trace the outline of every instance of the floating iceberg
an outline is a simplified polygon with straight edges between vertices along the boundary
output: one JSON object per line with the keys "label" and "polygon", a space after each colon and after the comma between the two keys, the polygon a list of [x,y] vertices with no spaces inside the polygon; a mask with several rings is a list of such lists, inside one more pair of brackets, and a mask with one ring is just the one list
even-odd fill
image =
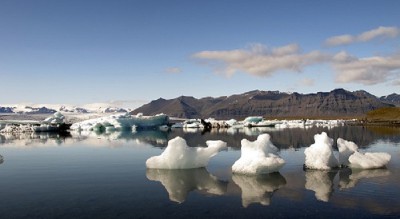
{"label": "floating iceberg", "polygon": [[168,124],[169,120],[168,116],[164,114],[160,114],[153,116],[144,116],[141,114],[136,115],[132,115],[128,113],[124,114],[108,116],[99,118],[87,120],[80,122],[72,124],[71,129],[74,130],[78,130],[101,131],[105,131],[109,127],[108,129],[119,130],[130,130],[133,126],[143,128],[152,127],[156,127]]}
{"label": "floating iceberg", "polygon": [[266,206],[270,204],[272,194],[277,190],[286,184],[285,178],[279,173],[270,173],[272,174],[252,176],[238,175],[236,174],[232,176],[232,181],[236,184],[241,188],[242,192],[242,206],[247,207],[253,203],[259,203]]}
{"label": "floating iceberg", "polygon": [[176,137],[168,142],[168,145],[164,151],[161,155],[152,157],[147,160],[146,163],[147,168],[162,169],[187,169],[198,168],[207,166],[210,159],[214,156],[220,151],[227,148],[227,144],[224,142],[219,140],[217,141],[207,141],[206,143],[208,147],[188,147],[185,140],[180,137]]}
{"label": "floating iceberg", "polygon": [[51,116],[45,119],[43,122],[47,124],[59,124],[64,123],[65,116],[59,112],[54,113],[52,116]]}
{"label": "floating iceberg", "polygon": [[390,154],[381,152],[381,153],[375,152],[377,153],[368,153],[368,152],[364,154],[359,152],[355,152],[354,154],[349,157],[350,166],[351,168],[360,169],[373,169],[385,167],[390,160],[391,158]]}
{"label": "floating iceberg", "polygon": [[358,150],[358,146],[353,142],[347,141],[341,138],[338,138],[337,140],[337,144],[339,152],[339,164],[343,166],[349,166],[349,157],[353,154]]}
{"label": "floating iceberg", "polygon": [[270,140],[270,134],[263,134],[258,136],[257,140],[253,142],[248,141],[246,138],[241,141],[241,157],[233,164],[232,168],[232,172],[235,173],[252,175],[257,174],[265,174],[274,172],[278,172],[281,167],[286,163],[278,154],[278,149],[274,146]]}
{"label": "floating iceberg", "polygon": [[373,169],[385,167],[391,158],[390,154],[381,152],[372,152],[362,153],[358,151],[358,146],[353,142],[344,140],[339,137],[337,141],[339,150],[339,161],[344,165],[357,169]]}
{"label": "floating iceberg", "polygon": [[305,149],[304,154],[305,152],[305,164],[306,168],[313,169],[328,170],[330,169],[338,166],[338,162],[335,156],[334,155],[332,146],[333,144],[333,139],[329,138],[325,132],[320,133],[322,134],[316,134],[314,137],[315,143]]}
{"label": "floating iceberg", "polygon": [[37,132],[49,132],[66,131],[70,126],[69,124],[65,124],[65,116],[59,112],[56,112],[51,116],[42,121],[40,125],[38,126],[34,126],[32,127],[32,131]]}
{"label": "floating iceberg", "polygon": [[204,191],[209,194],[216,195],[224,195],[227,191],[227,184],[229,183],[217,179],[216,177],[207,172],[206,168],[198,168],[194,169],[178,170],[154,169],[146,169],[146,176],[149,180],[156,181],[160,181],[167,191],[169,195],[169,199],[176,202],[180,203],[184,202],[189,192],[198,190],[199,191]]}

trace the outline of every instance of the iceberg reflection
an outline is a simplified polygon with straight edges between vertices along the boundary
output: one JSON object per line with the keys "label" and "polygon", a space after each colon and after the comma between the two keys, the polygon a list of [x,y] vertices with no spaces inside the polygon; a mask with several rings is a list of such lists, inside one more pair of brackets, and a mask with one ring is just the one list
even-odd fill
{"label": "iceberg reflection", "polygon": [[314,191],[316,199],[321,201],[328,202],[334,190],[334,188],[333,181],[338,171],[336,170],[329,170],[331,171],[323,170],[306,170],[305,176],[306,184],[305,182],[305,187],[306,189]]}
{"label": "iceberg reflection", "polygon": [[263,175],[251,176],[234,174],[232,177],[233,182],[241,188],[242,192],[242,203],[243,207],[247,207],[253,203],[259,203],[262,205],[269,205],[271,201],[271,198],[274,192],[285,185],[286,185],[286,180],[280,173],[276,172],[277,173],[272,173]]}
{"label": "iceberg reflection", "polygon": [[202,191],[214,195],[224,195],[227,191],[227,183],[210,174],[205,168],[198,168],[194,169],[175,170],[161,169],[146,169],[146,176],[149,180],[154,181],[159,181],[165,188],[169,194],[169,200],[176,202],[181,203],[185,201],[188,194],[192,191]]}
{"label": "iceberg reflection", "polygon": [[69,138],[70,137],[69,133],[64,133],[44,132],[33,132],[29,133],[6,133],[0,134],[0,145],[6,147],[22,147],[28,146],[43,147],[58,145],[65,143],[65,139]]}
{"label": "iceberg reflection", "polygon": [[340,189],[348,189],[352,188],[356,186],[360,180],[365,179],[375,178],[386,177],[390,175],[391,174],[389,170],[387,169],[369,169],[365,170],[359,169],[347,169],[347,171],[341,171],[339,174],[340,177],[339,186]]}
{"label": "iceberg reflection", "polygon": [[365,179],[385,177],[389,176],[391,174],[389,170],[385,169],[371,169],[363,170],[344,168],[346,169],[334,170],[306,170],[305,177],[306,181],[305,186],[306,189],[314,191],[316,199],[321,201],[328,202],[334,191],[335,185],[334,180],[337,175],[339,176],[338,185],[336,183],[336,188],[339,188],[340,190],[354,188],[360,180]]}
{"label": "iceberg reflection", "polygon": [[110,131],[106,132],[86,131],[77,131],[71,132],[73,138],[74,137],[90,137],[99,139],[110,140],[123,140],[127,141],[134,140],[141,142],[148,143],[156,146],[158,145],[163,146],[167,143],[168,139],[167,133],[157,130],[145,130],[143,131],[132,132],[128,131]]}

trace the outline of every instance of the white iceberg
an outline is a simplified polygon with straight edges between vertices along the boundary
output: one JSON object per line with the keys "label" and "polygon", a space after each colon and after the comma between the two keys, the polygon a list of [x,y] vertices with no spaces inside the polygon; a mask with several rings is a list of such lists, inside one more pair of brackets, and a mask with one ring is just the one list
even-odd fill
{"label": "white iceberg", "polygon": [[207,166],[210,159],[222,150],[227,148],[227,144],[224,142],[219,140],[217,141],[207,141],[206,143],[208,147],[188,147],[185,140],[180,137],[176,137],[168,142],[168,145],[162,154],[158,156],[150,157],[146,162],[147,168],[160,169],[187,169],[198,168]]}
{"label": "white iceberg", "polygon": [[45,119],[43,122],[47,124],[59,124],[64,123],[65,116],[59,112],[54,113],[52,116],[51,116]]}
{"label": "white iceberg", "polygon": [[314,137],[315,143],[305,149],[304,154],[305,152],[305,164],[306,168],[313,169],[328,170],[330,169],[338,166],[338,162],[335,156],[334,155],[332,146],[333,144],[333,139],[329,138],[325,132],[320,133],[322,134],[318,134],[314,135]]}
{"label": "white iceberg", "polygon": [[381,168],[385,167],[390,160],[391,159],[391,155],[390,154],[381,152],[369,153],[368,152],[364,154],[359,152],[355,152],[354,154],[349,157],[350,166],[351,168],[360,169],[372,169]]}
{"label": "white iceberg", "polygon": [[344,140],[339,137],[337,141],[339,150],[339,160],[341,164],[357,169],[373,169],[385,167],[391,159],[391,155],[387,153],[379,152],[372,152],[362,153],[358,151],[358,146],[353,142]]}
{"label": "white iceberg", "polygon": [[235,173],[251,175],[258,174],[265,174],[274,172],[278,172],[285,162],[278,154],[278,149],[274,146],[270,140],[270,134],[263,134],[258,136],[257,140],[253,142],[248,141],[246,138],[241,141],[241,157],[233,164],[232,168],[232,172]]}
{"label": "white iceberg", "polygon": [[105,131],[109,127],[108,129],[119,130],[130,130],[134,127],[139,127],[143,128],[150,127],[157,127],[167,125],[169,121],[169,117],[164,114],[160,114],[153,116],[144,116],[141,114],[136,115],[132,115],[128,113],[123,114],[114,115],[93,119],[87,120],[80,122],[72,124],[71,129],[74,130],[78,130],[101,131]]}
{"label": "white iceberg", "polygon": [[353,154],[358,150],[358,146],[353,142],[344,140],[345,139],[339,138],[337,140],[337,144],[339,152],[339,164],[343,166],[349,166],[349,157]]}
{"label": "white iceberg", "polygon": [[200,191],[205,192],[209,194],[216,195],[224,195],[227,191],[227,182],[224,182],[218,179],[214,176],[207,172],[206,168],[195,168],[197,169],[177,170],[155,169],[146,169],[146,177],[150,180],[155,181],[159,181],[164,186],[167,191],[169,195],[169,200],[176,202],[181,203],[185,201],[188,194],[192,191]]}

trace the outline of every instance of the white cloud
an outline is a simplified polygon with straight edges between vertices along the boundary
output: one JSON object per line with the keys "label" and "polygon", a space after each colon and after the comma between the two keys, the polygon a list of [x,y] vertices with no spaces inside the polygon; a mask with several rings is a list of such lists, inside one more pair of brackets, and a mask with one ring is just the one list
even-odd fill
{"label": "white cloud", "polygon": [[392,85],[396,86],[400,86],[400,79],[398,80],[396,80],[392,82]]}
{"label": "white cloud", "polygon": [[381,26],[379,27],[362,33],[356,36],[354,36],[346,34],[347,35],[334,36],[329,38],[325,41],[325,45],[332,46],[346,45],[349,44],[357,42],[363,42],[370,41],[377,38],[394,38],[400,35],[400,28],[396,27],[385,27]]}
{"label": "white cloud", "polygon": [[[367,85],[373,85],[383,83],[390,83],[393,85],[400,85],[400,53],[386,56],[375,56],[359,58],[351,55],[346,52],[342,52],[335,54],[329,54],[316,50],[306,53],[302,52],[298,44],[290,44],[276,48],[268,48],[261,44],[254,44],[249,47],[244,49],[228,50],[203,51],[193,54],[193,57],[213,67],[217,73],[221,73],[229,77],[238,72],[261,77],[268,77],[283,71],[301,72],[305,67],[318,64],[327,63],[331,65],[335,73],[335,81],[338,83],[353,83]],[[400,28],[396,27],[384,27],[382,26],[354,36],[350,35],[342,35],[329,38],[324,42],[328,45],[332,46],[350,44],[356,42],[364,42],[380,38],[393,38],[400,35]],[[305,79],[298,82],[299,85],[306,86],[313,86],[314,82],[312,79]]]}
{"label": "white cloud", "polygon": [[205,63],[213,65],[218,73],[222,73],[229,77],[230,76],[237,72],[242,72],[256,76],[263,76],[265,77],[270,76],[279,71],[286,70],[300,72],[306,66],[326,61],[328,56],[319,51],[314,51],[307,53],[301,53],[298,44],[291,44],[281,47],[270,49],[260,44],[256,44],[247,49],[245,49],[218,51],[202,51],[194,54],[192,57],[206,61]]}
{"label": "white cloud", "polygon": [[400,33],[400,29],[396,27],[385,27],[381,26],[376,29],[364,32],[357,37],[358,40],[363,42],[372,40],[379,37],[389,38],[393,38],[399,35]]}
{"label": "white cloud", "polygon": [[350,55],[345,52],[341,52],[332,57],[332,64],[336,72],[336,82],[341,83],[358,83],[366,85],[372,85],[385,82],[400,77],[400,56],[398,54],[386,57],[376,56],[364,58],[359,58]]}
{"label": "white cloud", "polygon": [[182,69],[178,67],[170,67],[165,70],[167,73],[177,74],[182,72]]}
{"label": "white cloud", "polygon": [[300,80],[299,85],[302,86],[306,86],[310,87],[314,85],[315,81],[313,79],[307,78],[303,78],[305,79]]}
{"label": "white cloud", "polygon": [[352,36],[350,35],[339,35],[341,36],[336,36],[328,38],[325,42],[326,45],[331,46],[345,45],[353,43],[355,40],[356,39]]}

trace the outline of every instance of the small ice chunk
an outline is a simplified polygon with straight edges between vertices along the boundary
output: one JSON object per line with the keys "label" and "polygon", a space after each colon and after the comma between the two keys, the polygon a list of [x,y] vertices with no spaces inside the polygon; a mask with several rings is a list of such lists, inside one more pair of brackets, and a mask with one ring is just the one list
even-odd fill
{"label": "small ice chunk", "polygon": [[147,168],[164,169],[187,169],[205,167],[208,163],[210,159],[214,156],[220,151],[227,148],[227,144],[224,142],[219,140],[217,141],[207,141],[206,143],[208,147],[188,147],[185,140],[180,137],[176,137],[168,142],[168,145],[164,151],[161,155],[152,157],[147,160],[146,163]]}
{"label": "small ice chunk", "polygon": [[105,131],[106,127],[113,126],[117,131],[124,130],[128,130],[135,126],[144,128],[161,126],[168,124],[169,120],[168,116],[164,114],[160,114],[153,116],[143,116],[142,114],[132,115],[128,113],[123,114],[113,115],[82,121],[72,124],[70,128],[72,130],[78,130],[101,131]]}
{"label": "small ice chunk", "polygon": [[248,141],[246,138],[241,141],[241,157],[233,164],[232,168],[232,172],[235,173],[251,175],[258,174],[265,174],[274,172],[278,172],[281,167],[286,163],[278,154],[278,149],[274,146],[270,140],[270,134],[263,134],[258,136],[257,140],[253,142]]}
{"label": "small ice chunk", "polygon": [[364,154],[359,152],[355,152],[354,154],[349,157],[350,166],[351,168],[360,169],[372,169],[381,168],[385,167],[390,160],[391,159],[391,155],[387,153],[380,152],[370,153],[368,152]]}
{"label": "small ice chunk", "polygon": [[337,140],[339,151],[339,160],[341,165],[345,165],[357,169],[373,169],[385,167],[390,160],[391,159],[391,155],[387,153],[379,152],[372,152],[362,153],[358,151],[358,146],[353,142],[344,140],[340,138]]}
{"label": "small ice chunk", "polygon": [[59,124],[64,123],[65,116],[59,112],[54,113],[52,116],[51,116],[45,119],[44,122],[46,123],[55,124]]}
{"label": "small ice chunk", "polygon": [[314,137],[315,143],[305,149],[304,154],[305,152],[305,166],[310,169],[314,169],[327,170],[338,166],[338,162],[335,156],[334,155],[332,146],[333,142],[333,139],[329,138],[325,132],[320,133],[322,134],[318,134],[314,135]]}
{"label": "small ice chunk", "polygon": [[339,163],[340,165],[349,166],[349,157],[357,151],[358,151],[358,147],[354,142],[343,140],[345,139],[339,138],[337,140],[337,144],[339,152]]}

